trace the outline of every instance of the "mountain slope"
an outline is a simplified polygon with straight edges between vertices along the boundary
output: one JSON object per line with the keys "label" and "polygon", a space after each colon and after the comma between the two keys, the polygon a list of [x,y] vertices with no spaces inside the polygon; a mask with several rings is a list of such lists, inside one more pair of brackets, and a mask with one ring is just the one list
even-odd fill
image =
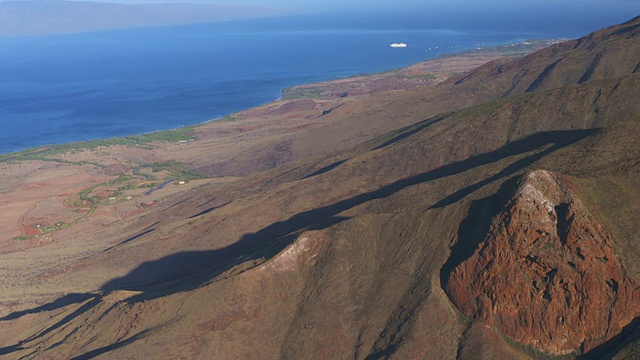
{"label": "mountain slope", "polygon": [[461,86],[482,93],[495,93],[501,96],[545,90],[601,79],[611,78],[640,72],[640,63],[637,57],[639,46],[636,39],[640,33],[640,18],[635,18],[626,23],[601,30],[579,39],[562,43],[524,57],[520,60],[507,62],[501,61],[490,63],[469,74],[451,80],[455,86]]}
{"label": "mountain slope", "polygon": [[620,77],[640,71],[637,55],[640,51],[637,39],[639,33],[640,19],[636,18],[624,24],[604,29],[577,40],[557,44],[519,59],[506,59],[493,61],[467,74],[444,82],[435,87],[427,87],[411,91],[381,93],[361,98],[354,104],[347,100],[336,100],[330,103],[329,113],[313,121],[305,119],[304,123],[307,128],[277,139],[250,143],[239,154],[226,159],[203,159],[193,168],[198,172],[209,175],[244,175],[273,168],[289,162],[346,149],[392,130],[418,122],[441,113],[458,110],[507,96],[553,89],[586,81]]}
{"label": "mountain slope", "polygon": [[489,230],[481,245],[471,257],[460,264],[451,272],[445,286],[453,302],[469,316],[482,318],[484,322],[519,342],[535,347],[555,355],[562,355],[576,351],[587,352],[616,335],[636,317],[640,314],[640,288],[617,257],[613,237],[589,213],[571,189],[571,183],[548,171],[533,171],[523,178],[511,201],[505,205],[504,211],[493,219]]}
{"label": "mountain slope", "polygon": [[[145,357],[246,359],[251,358],[354,358],[358,359],[413,358],[526,358],[552,354],[592,357],[634,355],[638,322],[637,284],[640,278],[640,228],[636,216],[640,202],[640,138],[640,109],[635,97],[640,91],[640,74],[623,73],[516,95],[427,118],[342,151],[289,164],[223,184],[204,185],[160,201],[151,211],[114,225],[108,233],[94,232],[70,241],[92,249],[72,265],[44,278],[64,286],[75,282],[93,290],[65,296],[34,309],[17,311],[0,319],[0,353],[10,358],[95,358],[141,358]],[[395,103],[361,115],[360,124],[365,127],[372,116],[419,114],[432,92],[411,91]],[[538,240],[534,248],[511,246],[512,239]],[[551,210],[530,190],[533,186],[554,202]],[[600,43],[594,39],[592,46],[570,52],[588,57]],[[563,343],[563,323],[572,325]],[[607,283],[593,275],[608,272]],[[470,88],[472,77],[456,85]],[[540,273],[532,263],[544,264],[546,270]],[[572,318],[574,309],[585,309],[585,313]],[[512,296],[503,289],[517,289],[520,295]],[[576,291],[563,289],[564,284],[576,285]],[[527,309],[513,316],[513,307]],[[493,259],[496,267],[482,266]],[[637,35],[627,41],[640,43]],[[568,292],[571,305],[564,306]]]}

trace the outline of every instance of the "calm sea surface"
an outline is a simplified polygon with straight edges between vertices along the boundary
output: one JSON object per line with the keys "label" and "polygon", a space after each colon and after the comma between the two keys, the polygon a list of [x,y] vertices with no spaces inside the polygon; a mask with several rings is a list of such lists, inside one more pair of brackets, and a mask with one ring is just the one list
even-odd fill
{"label": "calm sea surface", "polygon": [[[292,85],[390,69],[435,57],[440,53],[518,41],[530,38],[576,37],[605,25],[610,19],[592,19],[555,26],[545,17],[546,23],[533,19],[522,21],[506,18],[476,22],[471,19],[452,21],[402,14],[380,16],[328,15],[312,15],[172,27],[125,30],[75,35],[0,39],[0,153],[49,144],[128,135],[194,124],[268,102],[279,97],[282,89]],[[390,48],[392,42],[406,42],[408,48]]]}

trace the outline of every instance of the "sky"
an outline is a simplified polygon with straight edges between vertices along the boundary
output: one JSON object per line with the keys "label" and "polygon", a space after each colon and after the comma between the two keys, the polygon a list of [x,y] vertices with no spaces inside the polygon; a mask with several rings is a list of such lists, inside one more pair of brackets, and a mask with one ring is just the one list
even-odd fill
{"label": "sky", "polygon": [[389,9],[396,11],[418,11],[426,13],[438,13],[442,12],[452,14],[458,12],[466,14],[483,13],[490,11],[510,13],[517,13],[554,11],[563,12],[570,16],[577,9],[576,16],[591,16],[596,17],[601,14],[608,18],[623,21],[640,15],[640,0],[497,0],[357,0],[91,0],[100,1],[117,2],[131,4],[167,2],[176,3],[195,3],[242,5],[255,5],[261,7],[275,7],[293,10],[312,11],[352,10],[366,12]]}
{"label": "sky", "polygon": [[[370,7],[374,6],[379,7],[417,6],[419,7],[440,6],[444,4],[450,6],[475,6],[480,5],[484,7],[489,6],[504,6],[510,4],[527,4],[560,3],[569,4],[573,3],[578,4],[607,4],[611,5],[632,4],[637,2],[637,0],[523,0],[515,2],[511,0],[487,0],[483,1],[471,0],[433,0],[429,1],[411,0],[66,0],[69,1],[81,1],[108,2],[129,4],[152,3],[196,3],[217,4],[240,5],[272,6],[277,7],[298,7],[302,8],[309,7],[323,8],[354,7]],[[16,1],[14,0],[0,0],[0,1]]]}
{"label": "sky", "polygon": [[199,3],[218,4],[225,3],[231,5],[248,5],[265,6],[288,7],[320,7],[331,8],[345,6],[353,7],[356,6],[382,6],[386,7],[395,6],[418,6],[423,7],[447,5],[452,6],[492,6],[496,5],[503,6],[510,4],[542,4],[546,3],[567,4],[606,4],[613,5],[630,4],[637,3],[637,0],[523,0],[515,2],[511,0],[487,0],[483,1],[471,0],[433,0],[429,1],[409,0],[69,0],[72,1],[86,1],[107,2],[128,3],[132,4],[137,3]]}
{"label": "sky", "polygon": [[[188,3],[238,5],[253,5],[261,8],[268,7],[282,9],[289,13],[312,12],[326,12],[347,11],[352,14],[376,12],[383,15],[387,11],[411,14],[419,13],[429,17],[455,16],[459,15],[463,18],[471,18],[480,16],[506,14],[522,16],[528,16],[532,14],[543,17],[547,14],[553,15],[556,19],[565,17],[568,21],[578,21],[572,18],[593,19],[596,23],[609,24],[625,21],[640,15],[640,0],[485,0],[481,1],[475,0],[65,0],[69,1],[83,1],[106,2],[129,4],[174,3]],[[1,1],[15,1],[17,0],[0,0]],[[34,0],[38,1],[51,1],[49,0]]]}
{"label": "sky", "polygon": [[476,9],[486,10],[490,8],[529,8],[533,9],[546,8],[569,8],[573,6],[580,8],[589,8],[594,11],[612,11],[621,14],[628,13],[630,18],[640,15],[640,1],[636,0],[521,0],[517,1],[509,0],[486,0],[482,1],[472,0],[67,0],[71,1],[83,1],[110,2],[128,4],[173,3],[192,3],[238,5],[254,5],[260,7],[272,7],[296,10],[328,11],[332,10],[355,9],[373,10],[386,8],[399,10],[403,9],[418,9],[426,11],[431,10],[435,11],[443,8],[470,12]]}
{"label": "sky", "polygon": [[[482,1],[472,0],[369,0],[66,0],[70,1],[81,1],[108,2],[128,4],[171,3],[193,3],[239,5],[249,5],[273,7],[329,9],[336,8],[352,8],[357,7],[364,8],[417,7],[427,9],[431,7],[437,8],[442,6],[463,8],[507,6],[506,7],[556,4],[560,6],[574,4],[578,6],[620,6],[630,9],[638,9],[638,0],[522,0],[518,1],[508,0],[486,0]],[[14,0],[0,0],[1,1],[16,1]]]}

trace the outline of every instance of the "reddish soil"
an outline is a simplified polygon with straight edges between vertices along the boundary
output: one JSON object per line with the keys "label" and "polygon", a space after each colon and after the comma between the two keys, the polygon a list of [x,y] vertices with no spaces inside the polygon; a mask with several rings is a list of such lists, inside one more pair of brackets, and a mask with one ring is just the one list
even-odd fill
{"label": "reddish soil", "polygon": [[454,303],[467,315],[482,320],[488,325],[517,341],[553,355],[563,355],[573,353],[586,353],[616,335],[636,317],[640,314],[640,288],[617,257],[612,234],[606,230],[588,213],[568,181],[551,172],[537,171],[527,175],[502,212],[494,218],[487,236],[474,254],[455,269],[449,277],[447,291]]}

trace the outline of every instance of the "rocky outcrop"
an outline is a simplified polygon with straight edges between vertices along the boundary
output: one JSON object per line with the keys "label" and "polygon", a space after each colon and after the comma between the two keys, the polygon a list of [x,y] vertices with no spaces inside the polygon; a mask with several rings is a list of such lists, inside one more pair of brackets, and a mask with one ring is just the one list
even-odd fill
{"label": "rocky outcrop", "polygon": [[640,293],[637,283],[628,275],[624,265],[617,259],[613,236],[592,217],[575,194],[569,181],[561,176],[547,171],[534,171],[523,177],[515,194],[500,213],[492,219],[489,232],[474,254],[455,268],[449,276],[446,290],[453,303],[466,314],[485,323],[517,341],[553,355],[584,353],[614,337],[640,313]]}

